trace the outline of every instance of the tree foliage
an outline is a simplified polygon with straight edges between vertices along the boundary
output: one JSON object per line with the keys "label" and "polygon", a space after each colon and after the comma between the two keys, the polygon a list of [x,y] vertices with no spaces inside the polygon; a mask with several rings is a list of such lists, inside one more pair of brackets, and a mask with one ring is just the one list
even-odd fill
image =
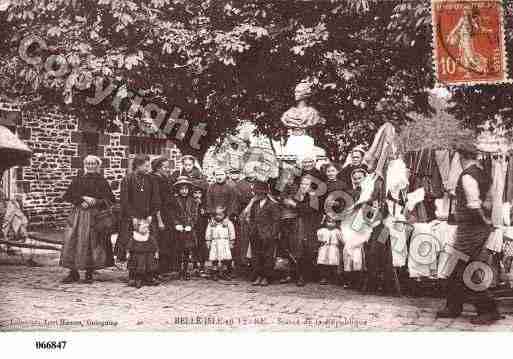
{"label": "tree foliage", "polygon": [[[114,117],[112,97],[93,107],[85,100],[94,90],[79,90],[77,85],[91,77],[101,76],[145,96],[145,103],[155,103],[170,111],[176,105],[185,110],[183,115],[192,124],[206,122],[208,134],[202,143],[201,153],[222,135],[234,130],[240,121],[249,120],[256,124],[258,131],[274,138],[285,135],[279,120],[282,113],[293,104],[293,88],[300,80],[309,79],[315,84],[316,94],[312,100],[328,122],[315,134],[319,141],[333,152],[339,144],[343,149],[367,140],[385,120],[400,125],[408,121],[407,113],[413,110],[426,115],[432,113],[427,90],[434,86],[431,43],[432,35],[429,1],[408,2],[377,0],[291,0],[269,1],[247,0],[7,0],[9,6],[0,13],[0,87],[3,94],[24,99],[40,104],[61,106],[85,119],[103,119],[106,127]],[[19,56],[20,41],[28,35],[38,35],[48,43],[47,49],[33,48],[31,54],[45,58],[53,54],[61,54],[75,67],[62,79],[47,75],[43,65],[29,65]],[[477,90],[455,89],[456,115],[464,118],[466,105],[475,101]],[[500,88],[477,87],[485,93],[500,93]],[[506,98],[500,94],[492,111],[504,110],[499,103]],[[480,109],[478,115],[486,118],[488,109]],[[126,110],[129,102],[125,100],[121,110]],[[512,34],[508,33],[507,41],[511,44]]]}

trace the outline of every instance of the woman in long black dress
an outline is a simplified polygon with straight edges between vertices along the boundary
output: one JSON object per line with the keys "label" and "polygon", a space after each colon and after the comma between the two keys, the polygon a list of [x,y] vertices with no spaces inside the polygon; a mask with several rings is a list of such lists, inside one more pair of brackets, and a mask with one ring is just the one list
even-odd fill
{"label": "woman in long black dress", "polygon": [[156,214],[156,222],[158,230],[157,236],[159,249],[159,258],[158,273],[162,275],[171,272],[175,257],[174,241],[172,241],[171,230],[172,226],[171,211],[172,211],[171,204],[173,192],[170,181],[169,168],[169,160],[164,157],[158,157],[151,162],[153,176],[158,187],[158,191],[160,198],[160,206]]}
{"label": "woman in long black dress", "polygon": [[70,269],[68,276],[63,279],[63,283],[69,283],[76,282],[80,279],[79,270],[85,270],[85,282],[90,284],[93,280],[93,270],[109,267],[114,265],[110,233],[103,233],[95,230],[96,216],[100,210],[105,209],[114,203],[115,198],[107,181],[100,173],[101,161],[98,157],[89,155],[84,160],[84,173],[74,178],[64,195],[63,200],[75,205],[69,218],[69,229],[62,249],[60,261],[61,266]]}

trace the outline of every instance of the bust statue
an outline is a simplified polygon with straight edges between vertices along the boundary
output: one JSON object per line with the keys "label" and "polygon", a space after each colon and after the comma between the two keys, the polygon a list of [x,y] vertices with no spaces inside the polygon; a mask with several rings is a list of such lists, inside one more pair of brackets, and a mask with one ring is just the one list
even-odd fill
{"label": "bust statue", "polygon": [[292,107],[283,114],[281,118],[282,123],[290,130],[293,130],[297,134],[298,130],[303,133],[308,128],[325,123],[325,121],[316,109],[308,104],[308,100],[312,94],[311,84],[307,82],[300,82],[295,89],[295,94],[296,106]]}
{"label": "bust statue", "polygon": [[307,134],[307,130],[319,124],[325,123],[325,121],[316,109],[308,104],[308,100],[312,94],[311,84],[307,82],[300,82],[295,89],[295,94],[296,106],[292,107],[282,115],[281,120],[284,125],[288,130],[288,137],[284,152],[288,156],[295,156],[297,161],[306,156],[322,157],[325,156],[325,152],[322,148],[315,146],[313,138]]}

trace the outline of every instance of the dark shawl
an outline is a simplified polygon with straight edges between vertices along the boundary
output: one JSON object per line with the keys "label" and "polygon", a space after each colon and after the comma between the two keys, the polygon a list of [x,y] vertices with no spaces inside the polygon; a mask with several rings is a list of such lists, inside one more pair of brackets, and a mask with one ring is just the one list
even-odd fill
{"label": "dark shawl", "polygon": [[[107,180],[102,175],[95,173],[89,173],[87,174],[81,175],[74,178],[63,196],[63,201],[71,203],[76,206],[79,206],[83,201],[80,197],[87,196],[102,200],[106,200],[112,204],[115,202],[115,198]],[[104,204],[99,204],[100,206]]]}

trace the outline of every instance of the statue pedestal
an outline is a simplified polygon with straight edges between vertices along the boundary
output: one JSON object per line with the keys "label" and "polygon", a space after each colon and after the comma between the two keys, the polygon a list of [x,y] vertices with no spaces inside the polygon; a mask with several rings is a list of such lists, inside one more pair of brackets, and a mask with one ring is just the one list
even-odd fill
{"label": "statue pedestal", "polygon": [[305,134],[301,135],[297,135],[291,134],[287,140],[287,142],[282,155],[289,157],[295,157],[298,162],[305,158],[310,157],[315,159],[319,159],[326,158],[326,151],[319,147],[314,145],[314,139],[310,136]]}

